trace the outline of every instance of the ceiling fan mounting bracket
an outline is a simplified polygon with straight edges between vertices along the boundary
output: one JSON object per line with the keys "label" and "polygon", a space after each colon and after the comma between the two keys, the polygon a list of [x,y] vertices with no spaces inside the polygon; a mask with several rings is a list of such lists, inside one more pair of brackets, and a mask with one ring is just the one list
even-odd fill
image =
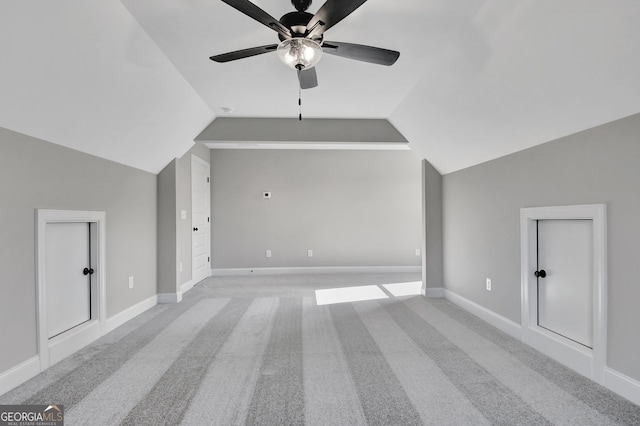
{"label": "ceiling fan mounting bracket", "polygon": [[312,4],[312,0],[291,0],[292,5],[299,11],[302,12],[306,11],[310,6]]}

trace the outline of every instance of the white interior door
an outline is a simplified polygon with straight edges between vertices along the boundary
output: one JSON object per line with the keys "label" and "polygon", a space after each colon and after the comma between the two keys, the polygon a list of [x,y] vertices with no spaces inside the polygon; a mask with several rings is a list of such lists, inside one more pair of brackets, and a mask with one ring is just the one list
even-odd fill
{"label": "white interior door", "polygon": [[195,156],[192,156],[191,165],[192,207],[192,283],[196,284],[210,275],[210,201],[209,164]]}
{"label": "white interior door", "polygon": [[91,289],[90,274],[83,274],[84,268],[90,268],[90,229],[88,223],[48,223],[46,227],[46,301],[47,337],[51,338],[91,319]]}
{"label": "white interior door", "polygon": [[538,279],[538,325],[590,348],[593,347],[593,228],[591,220],[538,220]]}

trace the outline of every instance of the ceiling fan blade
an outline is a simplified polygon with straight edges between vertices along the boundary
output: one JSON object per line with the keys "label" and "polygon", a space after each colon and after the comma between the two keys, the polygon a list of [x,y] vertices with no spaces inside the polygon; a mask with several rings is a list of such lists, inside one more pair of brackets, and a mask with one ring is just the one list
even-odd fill
{"label": "ceiling fan blade", "polygon": [[291,31],[283,25],[276,19],[250,1],[248,0],[221,0],[225,3],[233,7],[239,11],[279,33],[286,38],[291,38]]}
{"label": "ceiling fan blade", "polygon": [[222,63],[236,60],[258,55],[266,53],[273,52],[277,50],[277,44],[271,44],[273,45],[268,45],[250,48],[226,53],[213,56],[210,57],[210,59],[216,62]]}
{"label": "ceiling fan blade", "polygon": [[298,77],[301,89],[308,89],[313,88],[318,86],[317,76],[316,72],[315,67],[303,69],[298,72]]}
{"label": "ceiling fan blade", "polygon": [[307,29],[310,30],[308,37],[318,36],[322,34],[327,30],[345,18],[363,4],[367,0],[327,0],[321,8],[316,13],[312,18],[307,25]]}
{"label": "ceiling fan blade", "polygon": [[372,63],[389,66],[394,64],[400,55],[400,53],[396,51],[375,47],[350,43],[329,41],[325,41],[322,46],[324,54],[325,53],[343,57],[350,59]]}

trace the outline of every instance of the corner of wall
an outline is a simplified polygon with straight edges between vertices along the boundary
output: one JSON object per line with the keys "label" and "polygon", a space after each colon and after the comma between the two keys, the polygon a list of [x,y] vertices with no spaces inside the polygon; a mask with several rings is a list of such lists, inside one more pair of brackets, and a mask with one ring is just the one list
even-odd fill
{"label": "corner of wall", "polygon": [[157,250],[158,256],[157,265],[158,271],[157,276],[158,282],[157,293],[177,293],[177,288],[176,279],[177,275],[176,260],[177,243],[176,228],[177,217],[176,216],[176,178],[177,160],[175,159],[162,170],[158,176],[158,227]]}
{"label": "corner of wall", "polygon": [[426,159],[422,159],[422,166],[423,188],[423,254],[422,258],[423,286],[426,292],[429,288],[440,287],[443,283],[443,220],[442,209],[443,205],[442,198],[442,176]]}

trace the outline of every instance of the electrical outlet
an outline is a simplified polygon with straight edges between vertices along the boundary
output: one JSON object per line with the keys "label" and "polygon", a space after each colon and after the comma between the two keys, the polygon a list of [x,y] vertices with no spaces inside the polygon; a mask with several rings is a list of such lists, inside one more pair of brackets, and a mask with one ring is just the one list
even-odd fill
{"label": "electrical outlet", "polygon": [[267,191],[266,191],[262,193],[264,199],[270,199],[272,196],[271,192]]}
{"label": "electrical outlet", "polygon": [[486,278],[486,290],[488,291],[492,291],[492,282],[490,278]]}
{"label": "electrical outlet", "polygon": [[308,250],[307,254],[309,258],[310,257],[313,257],[313,250]]}
{"label": "electrical outlet", "polygon": [[182,272],[183,270],[183,263],[181,262],[179,262],[179,271]]}
{"label": "electrical outlet", "polygon": [[132,289],[134,285],[134,278],[133,276],[129,276],[128,281],[129,290],[130,289]]}
{"label": "electrical outlet", "polygon": [[415,256],[421,256],[421,249],[415,249]]}
{"label": "electrical outlet", "polygon": [[266,249],[265,254],[267,258],[271,258],[272,256],[272,252],[271,250],[267,250]]}

